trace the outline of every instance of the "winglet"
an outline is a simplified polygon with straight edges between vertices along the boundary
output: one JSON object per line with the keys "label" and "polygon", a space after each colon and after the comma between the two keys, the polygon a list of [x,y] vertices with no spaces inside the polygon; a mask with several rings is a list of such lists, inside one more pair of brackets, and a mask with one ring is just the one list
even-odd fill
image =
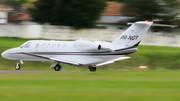
{"label": "winglet", "polygon": [[120,57],[118,58],[104,62],[102,63],[96,64],[96,66],[100,66],[108,64],[113,63],[116,61],[123,60],[124,59],[128,59],[132,57]]}

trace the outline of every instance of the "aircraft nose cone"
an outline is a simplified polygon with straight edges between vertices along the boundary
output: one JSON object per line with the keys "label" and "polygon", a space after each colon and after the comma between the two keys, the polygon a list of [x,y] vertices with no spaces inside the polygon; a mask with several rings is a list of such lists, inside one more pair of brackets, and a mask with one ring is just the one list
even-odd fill
{"label": "aircraft nose cone", "polygon": [[4,59],[6,56],[6,55],[5,51],[1,53],[1,55]]}
{"label": "aircraft nose cone", "polygon": [[6,51],[5,51],[1,53],[1,56],[4,58],[6,58],[6,53],[7,55]]}
{"label": "aircraft nose cone", "polygon": [[4,58],[8,59],[12,59],[12,60],[16,58],[16,55],[14,54],[17,50],[17,48],[11,48],[13,49],[9,49],[1,53],[1,56]]}

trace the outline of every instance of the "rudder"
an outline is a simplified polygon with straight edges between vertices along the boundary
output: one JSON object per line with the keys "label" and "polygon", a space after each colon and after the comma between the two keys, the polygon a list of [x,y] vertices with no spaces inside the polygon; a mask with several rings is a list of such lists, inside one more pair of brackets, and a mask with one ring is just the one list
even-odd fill
{"label": "rudder", "polygon": [[117,38],[112,42],[112,44],[117,45],[123,47],[129,47],[137,45],[136,46],[140,43],[140,42],[144,36],[147,32],[150,27],[153,23],[154,22],[150,22],[138,21],[140,22],[130,23],[128,24],[133,24],[125,31]]}

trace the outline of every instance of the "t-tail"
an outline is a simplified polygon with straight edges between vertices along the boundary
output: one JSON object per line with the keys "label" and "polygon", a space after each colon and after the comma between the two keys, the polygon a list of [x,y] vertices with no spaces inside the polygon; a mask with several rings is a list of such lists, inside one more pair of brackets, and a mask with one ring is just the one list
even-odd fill
{"label": "t-tail", "polygon": [[116,39],[112,42],[112,44],[117,45],[123,47],[127,47],[138,46],[138,45],[144,36],[147,32],[150,27],[153,23],[154,22],[146,21],[140,21],[133,23],[128,23],[129,26],[131,24],[131,26],[125,31]]}
{"label": "t-tail", "polygon": [[177,27],[176,25],[172,25],[158,24],[153,24],[153,22],[151,21],[137,21],[139,22],[132,23],[128,23],[128,25],[131,25],[127,30],[122,33],[119,37],[112,42],[112,44],[117,45],[123,47],[131,47],[136,46],[134,47],[138,46],[138,45],[141,41],[144,36],[147,32],[150,27],[153,26],[167,27],[171,27],[172,28]]}

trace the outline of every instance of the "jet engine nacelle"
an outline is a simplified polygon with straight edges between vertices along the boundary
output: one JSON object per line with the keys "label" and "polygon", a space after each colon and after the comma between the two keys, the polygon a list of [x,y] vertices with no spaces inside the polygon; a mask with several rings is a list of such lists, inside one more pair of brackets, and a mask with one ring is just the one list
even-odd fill
{"label": "jet engine nacelle", "polygon": [[74,42],[74,46],[73,44],[74,48],[76,48],[77,50],[84,51],[97,51],[101,49],[101,45],[98,44],[90,41],[81,40],[77,40]]}

